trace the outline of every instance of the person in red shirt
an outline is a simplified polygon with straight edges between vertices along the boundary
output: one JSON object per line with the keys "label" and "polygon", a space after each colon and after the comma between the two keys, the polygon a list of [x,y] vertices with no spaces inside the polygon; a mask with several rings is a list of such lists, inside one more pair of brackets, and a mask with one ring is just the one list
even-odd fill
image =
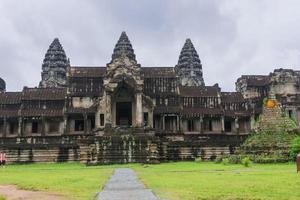
{"label": "person in red shirt", "polygon": [[2,166],[5,167],[6,161],[6,153],[4,151],[2,154]]}
{"label": "person in red shirt", "polygon": [[0,166],[2,166],[3,158],[3,152],[0,152]]}

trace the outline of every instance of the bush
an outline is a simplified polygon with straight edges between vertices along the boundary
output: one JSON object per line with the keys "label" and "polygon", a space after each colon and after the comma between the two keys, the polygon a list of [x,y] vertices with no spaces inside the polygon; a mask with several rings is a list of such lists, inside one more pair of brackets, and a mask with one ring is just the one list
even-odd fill
{"label": "bush", "polygon": [[249,166],[253,163],[252,162],[249,157],[246,157],[242,159],[241,163],[246,167],[251,167]]}
{"label": "bush", "polygon": [[290,156],[293,161],[295,161],[297,156],[300,152],[300,136],[297,137],[292,140],[292,141],[290,149]]}
{"label": "bush", "polygon": [[224,165],[228,165],[229,163],[229,159],[228,158],[224,158],[223,160],[222,158],[222,164]]}
{"label": "bush", "polygon": [[230,155],[228,158],[229,163],[232,164],[239,164],[241,160],[240,156],[238,155]]}

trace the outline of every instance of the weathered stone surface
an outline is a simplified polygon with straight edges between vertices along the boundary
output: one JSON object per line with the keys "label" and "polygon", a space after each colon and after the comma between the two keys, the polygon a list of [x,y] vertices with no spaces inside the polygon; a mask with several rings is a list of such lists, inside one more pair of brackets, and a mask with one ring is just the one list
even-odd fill
{"label": "weathered stone surface", "polygon": [[197,52],[194,47],[190,39],[187,39],[181,51],[179,58],[178,63],[175,67],[177,73],[180,78],[181,85],[186,86],[202,86],[206,85],[204,83],[202,69],[202,65]]}
{"label": "weathered stone surface", "polygon": [[42,80],[40,83],[40,87],[46,88],[51,87],[49,88],[56,87],[66,87],[67,81],[67,67],[70,66],[69,60],[67,58],[64,50],[58,39],[59,38],[55,38],[53,42],[51,44],[45,56],[42,66]]}

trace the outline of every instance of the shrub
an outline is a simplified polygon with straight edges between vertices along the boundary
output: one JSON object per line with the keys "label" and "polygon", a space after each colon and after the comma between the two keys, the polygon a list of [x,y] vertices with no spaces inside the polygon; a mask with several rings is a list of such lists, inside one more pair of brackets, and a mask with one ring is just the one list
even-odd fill
{"label": "shrub", "polygon": [[245,167],[249,167],[252,163],[252,162],[249,157],[244,157],[246,158],[243,158],[241,162]]}
{"label": "shrub", "polygon": [[222,158],[222,164],[224,165],[228,165],[229,163],[229,159],[228,158],[224,158],[223,160]]}
{"label": "shrub", "polygon": [[241,160],[239,155],[230,155],[228,158],[229,163],[232,164],[239,164]]}
{"label": "shrub", "polygon": [[292,141],[290,149],[290,156],[292,160],[296,160],[297,154],[299,154],[300,152],[300,136],[297,137],[292,140]]}

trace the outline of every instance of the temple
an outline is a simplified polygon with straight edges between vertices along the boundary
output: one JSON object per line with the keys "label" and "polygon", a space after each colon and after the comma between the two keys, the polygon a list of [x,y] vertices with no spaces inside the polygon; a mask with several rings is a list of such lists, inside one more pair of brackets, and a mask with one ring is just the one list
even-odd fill
{"label": "temple", "polygon": [[25,87],[21,92],[7,92],[5,82],[0,78],[0,150],[7,151],[8,162],[49,162],[78,161],[89,163],[159,162],[169,160],[190,160],[200,157],[204,159],[214,159],[221,155],[233,153],[255,126],[255,120],[261,112],[262,102],[270,93],[275,94],[288,116],[295,119],[299,125],[300,117],[300,72],[287,69],[279,69],[267,76],[241,76],[236,83],[236,92],[223,92],[218,84],[211,86],[206,86],[204,82],[202,66],[199,56],[191,40],[187,39],[180,53],[177,65],[169,67],[145,67],[138,63],[131,42],[124,31],[115,45],[111,59],[107,65],[100,67],[72,66],[61,44],[56,37],[51,44],[45,56],[42,66],[41,81],[38,87],[32,88]]}

